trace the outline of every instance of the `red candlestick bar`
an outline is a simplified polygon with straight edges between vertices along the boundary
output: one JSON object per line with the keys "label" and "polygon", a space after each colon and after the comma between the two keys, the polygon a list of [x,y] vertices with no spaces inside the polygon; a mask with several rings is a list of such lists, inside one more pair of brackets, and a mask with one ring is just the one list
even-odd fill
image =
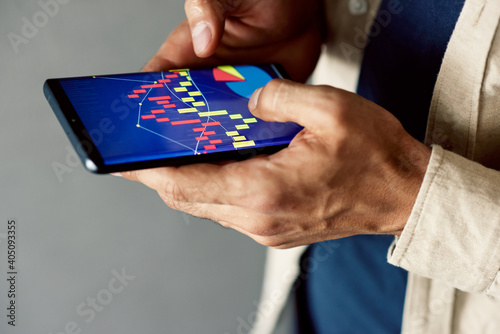
{"label": "red candlestick bar", "polygon": [[202,123],[202,126],[210,126],[221,125],[220,122],[210,122],[206,123]]}
{"label": "red candlestick bar", "polygon": [[161,84],[152,84],[148,85],[141,85],[141,88],[145,89],[154,88],[161,88],[164,86]]}
{"label": "red candlestick bar", "polygon": [[150,97],[148,98],[150,102],[151,101],[166,100],[168,100],[172,98],[169,96],[159,96],[157,97]]}
{"label": "red candlestick bar", "polygon": [[172,125],[177,125],[188,124],[199,123],[202,121],[198,119],[190,119],[192,120],[175,121],[172,122]]}

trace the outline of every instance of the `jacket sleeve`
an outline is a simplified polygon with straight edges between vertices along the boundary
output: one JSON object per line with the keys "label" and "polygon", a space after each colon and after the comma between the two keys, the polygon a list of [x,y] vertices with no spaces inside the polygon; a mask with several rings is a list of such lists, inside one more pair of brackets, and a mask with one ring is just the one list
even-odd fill
{"label": "jacket sleeve", "polygon": [[468,292],[483,293],[500,300],[500,172],[485,167],[444,149],[439,146],[433,146],[432,154],[424,180],[406,227],[390,248],[388,258],[389,263],[403,268],[416,274],[433,279],[444,281],[456,288]]}

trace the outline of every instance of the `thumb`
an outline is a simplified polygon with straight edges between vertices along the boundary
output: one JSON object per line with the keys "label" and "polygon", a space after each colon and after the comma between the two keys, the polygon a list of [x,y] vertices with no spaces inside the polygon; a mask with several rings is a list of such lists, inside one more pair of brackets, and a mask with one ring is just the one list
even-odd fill
{"label": "thumb", "polygon": [[191,30],[194,50],[197,56],[204,58],[211,56],[215,51],[223,35],[226,11],[226,7],[224,1],[214,0],[187,0],[185,3],[185,10]]}
{"label": "thumb", "polygon": [[331,130],[333,123],[332,115],[328,106],[328,102],[324,103],[323,94],[319,91],[321,88],[298,83],[282,79],[274,79],[265,86],[256,90],[250,99],[249,104],[249,108],[252,113],[259,118],[265,121],[272,122],[294,122],[318,134],[323,133],[325,129]]}

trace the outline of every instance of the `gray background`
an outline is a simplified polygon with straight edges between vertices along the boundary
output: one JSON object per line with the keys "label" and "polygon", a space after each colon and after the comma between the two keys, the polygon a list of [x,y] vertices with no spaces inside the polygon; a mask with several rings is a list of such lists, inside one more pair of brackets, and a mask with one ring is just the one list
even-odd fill
{"label": "gray background", "polygon": [[[65,325],[74,321],[84,333],[236,333],[240,316],[244,320],[255,310],[260,290],[265,252],[264,248],[243,235],[222,228],[211,222],[194,219],[166,207],[154,192],[143,186],[116,177],[92,175],[68,156],[72,150],[62,130],[42,94],[43,81],[48,77],[71,76],[139,71],[161,44],[172,29],[184,18],[183,1],[148,0],[144,1],[122,0],[71,0],[68,4],[60,5],[59,12],[48,20],[16,53],[8,37],[11,32],[22,36],[23,16],[30,22],[42,9],[36,0],[1,1],[0,6],[0,275],[0,333],[64,333]],[[18,220],[18,240],[17,325],[14,329],[6,325],[6,228],[9,217]],[[88,323],[76,311],[77,306],[98,295],[105,296],[113,270],[122,271],[136,277],[119,293]],[[68,168],[59,180],[54,170],[54,164]]]}

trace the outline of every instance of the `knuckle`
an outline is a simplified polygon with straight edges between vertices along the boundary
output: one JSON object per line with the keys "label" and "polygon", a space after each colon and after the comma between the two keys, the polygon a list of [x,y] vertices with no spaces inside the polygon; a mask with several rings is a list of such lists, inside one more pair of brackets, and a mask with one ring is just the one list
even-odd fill
{"label": "knuckle", "polygon": [[190,19],[193,15],[198,14],[199,16],[200,7],[199,0],[186,0],[184,4],[184,8],[187,18]]}
{"label": "knuckle", "polygon": [[157,191],[159,196],[164,202],[167,206],[175,210],[180,211],[192,216],[197,217],[204,217],[209,218],[204,210],[198,205],[194,203],[185,202],[179,201],[174,200],[174,199],[161,191]]}
{"label": "knuckle", "polygon": [[280,189],[277,187],[269,187],[264,193],[256,194],[251,204],[251,209],[264,214],[270,214],[274,213],[280,209],[282,205],[284,196]]}
{"label": "knuckle", "polygon": [[228,229],[231,228],[232,225],[228,222],[223,220],[215,220],[218,224],[224,228]]}
{"label": "knuckle", "polygon": [[226,7],[231,8],[222,1],[214,0],[186,0],[184,6],[185,12],[189,19],[205,19],[211,15],[216,15],[218,20],[224,20],[224,12],[226,11]]}
{"label": "knuckle", "polygon": [[269,81],[266,86],[266,90],[269,90],[273,92],[276,91],[276,92],[279,91],[280,86],[283,85],[283,80],[278,79],[274,79],[270,81]]}
{"label": "knuckle", "polygon": [[273,248],[281,249],[286,248],[286,244],[285,240],[279,237],[275,236],[269,236],[265,237],[259,237],[255,239],[257,242],[265,246]]}
{"label": "knuckle", "polygon": [[159,196],[163,201],[166,205],[175,210],[179,210],[178,211],[182,210],[182,206],[180,202],[177,202],[175,201],[170,197],[162,191],[158,191],[158,194]]}
{"label": "knuckle", "polygon": [[162,199],[168,198],[170,200],[168,201],[177,202],[187,202],[187,197],[180,186],[176,183],[171,181],[165,181],[161,188],[162,195]]}
{"label": "knuckle", "polygon": [[184,5],[184,9],[187,17],[189,21],[193,20],[194,19],[202,19],[205,13],[204,9],[205,9],[207,1],[205,0],[186,0]]}
{"label": "knuckle", "polygon": [[325,86],[318,91],[318,95],[316,99],[318,106],[319,112],[317,116],[319,121],[323,124],[325,129],[335,129],[334,137],[331,134],[327,137],[339,139],[349,136],[349,128],[353,114],[360,106],[353,105],[353,101],[347,96],[345,92]]}
{"label": "knuckle", "polygon": [[259,100],[259,104],[262,100],[264,106],[268,106],[271,110],[275,110],[279,106],[278,102],[286,99],[284,95],[285,93],[284,86],[285,88],[285,81],[281,79],[274,79],[267,83],[263,90],[261,94],[261,98]]}
{"label": "knuckle", "polygon": [[121,172],[121,175],[125,178],[131,181],[134,181],[139,182],[138,172],[136,171],[127,171],[125,172]]}
{"label": "knuckle", "polygon": [[274,219],[270,218],[263,218],[256,224],[255,224],[247,229],[249,233],[250,233],[259,237],[267,238],[269,237],[273,237],[279,234],[279,223],[277,223]]}

